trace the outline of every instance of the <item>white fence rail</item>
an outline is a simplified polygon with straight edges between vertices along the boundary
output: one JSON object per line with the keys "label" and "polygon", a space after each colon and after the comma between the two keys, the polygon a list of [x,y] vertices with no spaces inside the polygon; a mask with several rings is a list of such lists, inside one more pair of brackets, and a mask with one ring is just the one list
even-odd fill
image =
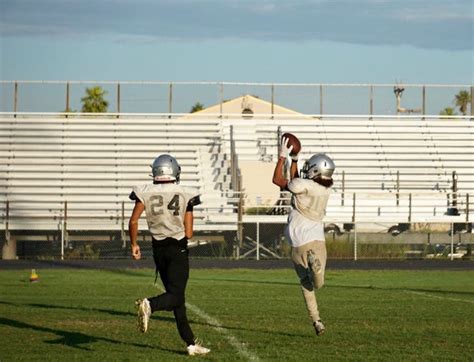
{"label": "white fence rail", "polygon": [[[186,113],[198,102],[207,106],[223,104],[227,100],[248,94],[253,95],[271,104],[272,114],[280,106],[305,114],[367,114],[371,115],[394,114],[398,111],[415,112],[422,115],[439,114],[442,109],[452,104],[455,95],[460,91],[466,91],[474,101],[473,84],[342,84],[320,83],[310,84],[235,82],[171,82],[149,81],[102,81],[98,80],[80,81],[22,81],[0,80],[0,112],[58,112],[66,109],[81,112],[81,99],[85,94],[86,88],[100,86],[106,93],[105,98],[109,103],[109,111],[119,113]],[[473,106],[469,115],[474,116]],[[398,102],[397,95],[396,91],[400,92]]]}

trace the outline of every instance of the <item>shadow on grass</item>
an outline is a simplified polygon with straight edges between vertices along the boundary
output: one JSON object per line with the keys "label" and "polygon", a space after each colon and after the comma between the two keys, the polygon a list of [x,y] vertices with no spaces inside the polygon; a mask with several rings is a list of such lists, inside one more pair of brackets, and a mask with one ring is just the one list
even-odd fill
{"label": "shadow on grass", "polygon": [[[36,308],[41,308],[51,310],[51,309],[66,310],[72,310],[81,311],[89,313],[100,313],[107,314],[115,316],[120,316],[131,317],[136,318],[136,313],[127,312],[110,309],[77,307],[54,305],[49,304],[33,303],[13,303],[0,300],[0,304],[15,306],[31,307]],[[173,322],[176,320],[172,317],[159,316],[155,315],[150,318],[155,319],[162,321]]]}
{"label": "shadow on grass", "polygon": [[[370,285],[343,285],[331,284],[326,282],[326,284],[324,284],[324,288],[345,288],[362,289],[375,290],[398,291],[428,292],[430,293],[447,294],[472,295],[474,296],[474,292],[464,291],[443,290],[431,289],[416,288],[398,287],[382,287]],[[269,281],[264,281],[237,279],[204,278],[194,278],[194,280],[212,281],[216,282],[235,283],[261,284],[270,285],[276,285],[295,286],[300,284],[297,281],[293,282]]]}
{"label": "shadow on grass", "polygon": [[[99,309],[75,307],[69,307],[45,304],[32,303],[22,304],[0,301],[0,304],[13,306],[17,306],[39,308],[49,309],[72,310],[76,310],[88,312],[97,312],[115,315],[136,317],[136,314],[104,309]],[[189,319],[189,324],[199,325],[214,328],[221,328],[227,330],[232,330],[265,333],[290,337],[307,337],[307,335],[290,333],[278,332],[274,330],[261,330],[254,328],[230,327],[229,326],[217,325],[207,322],[198,321],[193,319]],[[165,322],[175,323],[174,317],[169,317],[155,314],[150,318],[153,320]],[[0,319],[0,324],[2,323]]]}
{"label": "shadow on grass", "polygon": [[29,329],[40,332],[54,334],[58,336],[58,338],[50,341],[45,341],[45,343],[52,344],[66,345],[66,346],[86,351],[94,351],[86,345],[97,342],[104,342],[118,345],[131,346],[141,348],[153,349],[157,348],[164,351],[181,354],[183,353],[182,351],[172,350],[152,346],[144,344],[125,342],[103,337],[99,337],[77,332],[50,328],[42,326],[38,326],[10,319],[0,317],[0,324],[19,329]]}
{"label": "shadow on grass", "polygon": [[133,277],[137,277],[141,278],[148,277],[151,279],[149,280],[154,280],[154,270],[150,268],[151,272],[146,269],[132,269],[128,268],[126,269],[110,269],[100,270],[103,272],[107,272],[112,274],[116,274]]}
{"label": "shadow on grass", "polygon": [[421,292],[429,293],[440,294],[448,294],[465,295],[470,296],[470,295],[474,296],[474,292],[462,291],[441,290],[433,289],[414,288],[392,287],[381,287],[369,285],[325,285],[325,287],[332,288],[339,288],[362,289],[376,290],[397,291]]}

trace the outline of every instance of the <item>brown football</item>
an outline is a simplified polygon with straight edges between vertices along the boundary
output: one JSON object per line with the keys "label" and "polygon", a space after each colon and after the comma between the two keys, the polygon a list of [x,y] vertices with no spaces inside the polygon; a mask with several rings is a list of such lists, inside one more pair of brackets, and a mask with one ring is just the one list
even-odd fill
{"label": "brown football", "polygon": [[299,153],[301,149],[301,143],[297,137],[291,133],[284,133],[282,136],[282,138],[287,138],[288,140],[288,146],[293,146],[293,148],[291,152],[291,155],[295,155]]}

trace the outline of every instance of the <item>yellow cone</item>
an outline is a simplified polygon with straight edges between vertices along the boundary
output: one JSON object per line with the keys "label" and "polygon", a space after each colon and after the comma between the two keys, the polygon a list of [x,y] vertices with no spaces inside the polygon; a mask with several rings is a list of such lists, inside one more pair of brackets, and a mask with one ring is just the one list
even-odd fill
{"label": "yellow cone", "polygon": [[39,278],[38,274],[37,274],[35,269],[32,269],[30,276],[30,282],[36,282],[40,279]]}

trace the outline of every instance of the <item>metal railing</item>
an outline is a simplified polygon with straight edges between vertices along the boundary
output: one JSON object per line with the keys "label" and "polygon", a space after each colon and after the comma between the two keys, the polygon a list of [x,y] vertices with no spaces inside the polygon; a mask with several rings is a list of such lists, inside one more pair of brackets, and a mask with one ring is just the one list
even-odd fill
{"label": "metal railing", "polygon": [[[81,99],[85,94],[85,88],[99,86],[107,92],[104,98],[109,102],[108,111],[118,113],[188,113],[194,104],[198,102],[206,106],[220,105],[218,113],[223,114],[223,104],[228,100],[247,94],[255,96],[270,103],[270,113],[276,115],[275,106],[279,105],[302,114],[316,114],[320,115],[339,114],[387,115],[394,114],[417,114],[421,116],[438,114],[446,107],[456,107],[453,101],[456,94],[462,90],[470,92],[470,103],[474,105],[474,86],[470,84],[335,84],[323,83],[315,84],[216,82],[170,82],[148,81],[56,81],[0,80],[0,112],[44,112],[81,111]],[[468,115],[473,116],[474,111],[471,105]]]}
{"label": "metal railing", "polygon": [[[341,194],[332,193],[325,217],[326,223],[341,222],[395,222],[449,222],[454,219],[458,222],[473,222],[472,217],[474,206],[471,195],[467,193],[401,192],[397,193],[374,191],[370,192],[356,192],[345,195],[346,201],[343,206],[340,202]],[[118,230],[123,232],[133,206],[131,202],[75,200],[51,201],[47,197],[43,200],[9,199],[0,203],[0,228],[7,229],[29,229],[33,230],[58,229],[59,223],[75,224],[78,230],[85,230],[86,225],[89,230]],[[240,208],[244,222],[257,219],[283,221],[291,208],[290,194],[286,192],[272,205],[245,205],[246,193],[232,190],[223,193],[228,196],[226,204],[209,206],[203,205],[196,207],[195,212],[196,225],[206,232],[206,226],[219,223],[226,220],[228,224],[236,224]]]}
{"label": "metal railing", "polygon": [[[379,192],[377,193],[353,193],[351,200],[344,206],[337,205],[338,194],[333,195],[330,202],[325,219],[326,231],[329,235],[351,235],[351,243],[354,243],[354,259],[358,258],[357,241],[358,235],[372,234],[380,242],[411,230],[426,234],[433,228],[429,225],[444,225],[444,231],[472,234],[472,213],[474,209],[469,194],[457,194],[453,205],[454,198],[432,193],[412,193],[402,194],[398,204],[395,194]],[[117,251],[128,249],[128,221],[132,206],[131,203],[105,202],[100,203],[71,201],[55,202],[32,202],[9,200],[0,204],[0,217],[4,240],[55,240],[59,246],[58,257],[64,258],[67,250],[72,248],[71,239],[78,241],[88,240],[102,243],[102,258],[117,257]],[[196,238],[198,242],[193,245],[195,256],[208,256],[209,250],[214,244],[228,251],[223,256],[234,258],[255,257],[259,260],[261,251],[268,257],[283,257],[278,250],[284,244],[280,243],[289,207],[289,198],[283,197],[280,204],[269,207],[245,207],[243,194],[235,197],[236,193],[232,191],[233,198],[229,198],[228,204],[220,207],[209,207],[201,206],[195,209]],[[140,227],[145,241],[147,228],[145,218],[141,218]],[[271,247],[265,243],[275,244],[279,240],[278,244]],[[220,234],[222,239],[215,239]],[[122,252],[121,256],[129,254]]]}

